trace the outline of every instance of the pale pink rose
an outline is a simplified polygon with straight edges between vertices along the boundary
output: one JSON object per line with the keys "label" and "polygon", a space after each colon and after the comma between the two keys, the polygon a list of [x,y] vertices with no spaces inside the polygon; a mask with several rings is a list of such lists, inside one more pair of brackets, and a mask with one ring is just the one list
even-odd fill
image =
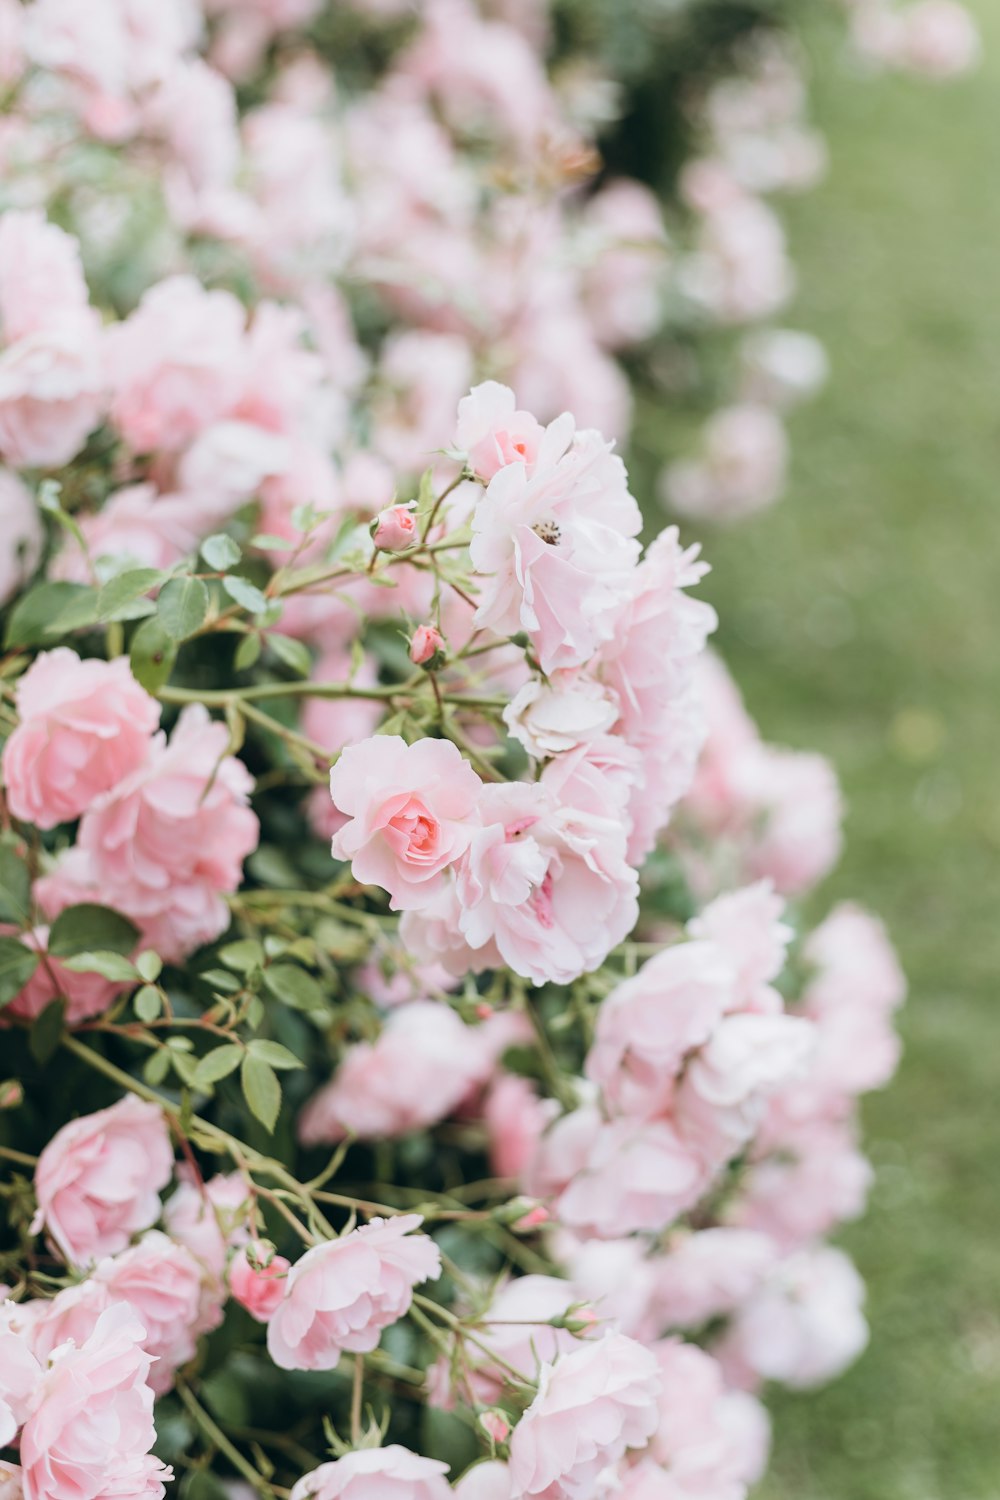
{"label": "pale pink rose", "polygon": [[774,891],[770,881],[761,881],[750,886],[720,895],[687,924],[687,931],[694,939],[711,941],[722,953],[735,972],[731,1003],[726,1009],[768,1012],[780,1011],[784,1004],[772,984],[784,967],[788,948],[794,930],[782,920],[786,904]]}
{"label": "pale pink rose", "polygon": [[906,993],[906,980],[883,923],[864,909],[851,903],[839,903],[804,944],[804,958],[815,970],[803,998],[809,1014],[817,1018],[850,1005],[862,1005],[868,1009],[891,1012],[903,1003]]}
{"label": "pale pink rose", "polygon": [[273,1253],[273,1248],[253,1242],[237,1250],[228,1268],[228,1282],[233,1297],[259,1322],[266,1323],[274,1313],[281,1302],[285,1291],[284,1283],[291,1264],[285,1257]]}
{"label": "pale pink rose", "polygon": [[23,1500],[24,1493],[23,1484],[23,1474],[20,1466],[0,1462],[0,1500]]}
{"label": "pale pink rose", "polygon": [[843,1371],[864,1350],[870,1333],[863,1313],[864,1285],[854,1265],[843,1252],[827,1245],[801,1250],[780,1263],[766,1283],[736,1313],[720,1344],[714,1350],[730,1380],[743,1386],[752,1386],[761,1380],[774,1380],[799,1389],[824,1383]]}
{"label": "pale pink rose", "polygon": [[[454,1486],[454,1493],[461,1500],[511,1500],[511,1479],[508,1464],[497,1460],[479,1461],[469,1467]],[[4,1500],[3,1494],[0,1490],[0,1500]]]}
{"label": "pale pink rose", "polygon": [[163,139],[168,157],[164,184],[168,204],[185,227],[198,223],[198,206],[231,188],[238,169],[240,147],[235,96],[231,84],[200,58],[192,58],[174,67],[143,106],[145,130]]}
{"label": "pale pink rose", "polygon": [[375,1043],[357,1043],[347,1050],[331,1083],[314,1096],[300,1117],[299,1134],[304,1143],[335,1142],[348,1133],[363,1140],[397,1136],[428,1127],[451,1113],[490,1078],[503,1051],[525,1037],[524,1019],[512,1013],[499,1013],[479,1026],[467,1026],[447,1004],[417,1000],[391,1013]]}
{"label": "pale pink rose", "polygon": [[[765,1234],[787,1251],[826,1235],[840,1223],[856,1219],[863,1213],[874,1176],[871,1164],[857,1148],[855,1127],[849,1122],[819,1118],[791,1121],[782,1119],[779,1096],[754,1147],[754,1161],[749,1167],[731,1209],[731,1220]],[[805,1094],[808,1083],[801,1085]]]}
{"label": "pale pink rose", "polygon": [[473,358],[467,341],[456,334],[410,329],[391,334],[383,347],[372,405],[374,425],[372,448],[387,461],[398,471],[417,474],[433,462],[446,434],[451,430],[458,401],[469,386]]}
{"label": "pale pink rose", "polygon": [[977,24],[965,6],[954,0],[919,0],[914,4],[895,10],[878,3],[858,8],[852,19],[852,35],[860,50],[875,61],[938,81],[950,80],[971,71],[981,59],[982,45]]}
{"label": "pale pink rose", "polygon": [[[146,763],[93,806],[81,822],[72,876],[91,888],[93,895],[122,911],[141,927],[144,941],[168,961],[175,961],[222,934],[230,916],[222,895],[240,886],[243,859],[257,847],[259,821],[247,805],[253,780],[240,761],[225,754],[230,734],[223,723],[211,720],[201,704],[185,707],[168,742],[162,732],[154,737]],[[49,876],[36,886],[41,904],[50,915],[66,886]]]}
{"label": "pale pink rose", "polygon": [[681,1495],[714,1500],[744,1500],[749,1484],[756,1478],[757,1442],[747,1445],[743,1404],[746,1396],[726,1390],[721,1369],[710,1355],[694,1345],[666,1339],[653,1349],[661,1372],[660,1421],[647,1450],[648,1457],[661,1465]]}
{"label": "pale pink rose", "polygon": [[762,1284],[777,1260],[777,1248],[763,1232],[735,1227],[716,1227],[682,1234],[668,1243],[663,1254],[651,1261],[654,1284],[652,1298],[661,1327],[692,1328],[730,1313],[749,1298]]}
{"label": "pale pink rose", "polygon": [[448,1464],[417,1455],[398,1445],[393,1444],[383,1448],[355,1450],[332,1462],[326,1463],[302,1478],[292,1487],[291,1500],[449,1500],[452,1492],[444,1477],[448,1470]]}
{"label": "pale pink rose", "polygon": [[745,339],[741,347],[741,359],[744,366],[744,398],[754,404],[769,405],[786,411],[815,396],[825,384],[829,370],[829,362],[824,347],[813,335],[796,330],[771,328],[756,331]]}
{"label": "pale pink rose", "polygon": [[445,641],[436,626],[423,624],[417,627],[410,641],[409,654],[410,660],[416,665],[424,665],[431,662],[435,656],[442,655],[446,651]]}
{"label": "pale pink rose", "polygon": [[155,1360],[147,1380],[157,1395],[171,1389],[175,1371],[194,1357],[198,1338],[222,1321],[219,1299],[205,1296],[202,1268],[188,1250],[154,1229],[145,1234],[137,1244],[115,1256],[100,1260],[88,1280],[59,1293],[33,1322],[32,1344],[36,1354],[44,1363],[68,1339],[80,1347],[92,1333],[103,1310],[114,1303],[124,1302],[131,1308],[142,1328],[141,1346]]}
{"label": "pale pink rose", "polygon": [[683,516],[720,522],[741,519],[776,503],[785,486],[789,453],[788,438],[780,418],[768,407],[749,403],[723,409],[709,419],[702,434],[702,452],[698,457],[673,464],[664,470],[659,483],[660,497],[667,506]]}
{"label": "pale pink rose", "polygon": [[530,1080],[513,1074],[501,1074],[494,1080],[484,1101],[483,1117],[488,1136],[491,1166],[495,1176],[517,1178],[533,1155],[540,1139],[551,1118],[553,1101],[542,1100]]}
{"label": "pale pink rose", "polygon": [[172,1472],[149,1452],[155,1440],[152,1390],[148,1382],[152,1358],[142,1347],[143,1329],[131,1307],[118,1302],[101,1314],[93,1331],[82,1346],[65,1345],[43,1375],[32,1412],[21,1433],[20,1452],[24,1500],[80,1500],[80,1496],[128,1496],[132,1500],[160,1500]]}
{"label": "pale pink rose", "polygon": [[603,1001],[598,1012],[594,1040],[586,1060],[586,1075],[601,1087],[605,1101],[614,1111],[640,1117],[665,1113],[671,1104],[674,1089],[688,1054],[708,1042],[730,1004],[733,972],[714,943],[687,942],[668,947],[648,960],[637,974],[616,986]]}
{"label": "pale pink rose", "polygon": [[651,1352],[622,1334],[610,1333],[541,1368],[537,1395],[515,1428],[510,1441],[510,1467],[513,1500],[532,1495],[549,1500],[579,1500],[593,1492],[597,1477],[631,1450],[645,1448],[657,1427],[660,1377],[656,1358]]}
{"label": "pale pink rose", "polygon": [[459,930],[462,910],[455,884],[444,887],[433,902],[417,911],[403,911],[399,926],[400,939],[409,955],[421,965],[440,964],[451,977],[451,984],[470,973],[501,967],[503,963],[495,943],[490,941],[474,950]]}
{"label": "pale pink rose", "polygon": [[366,1353],[376,1349],[383,1330],[403,1317],[410,1308],[414,1286],[440,1276],[440,1254],[434,1242],[423,1233],[410,1234],[424,1222],[419,1214],[409,1214],[387,1220],[375,1219],[335,1240],[316,1245],[293,1264],[285,1280],[283,1298],[268,1323],[267,1343],[270,1356],[281,1369],[326,1370],[335,1368],[343,1352]]}
{"label": "pale pink rose", "polygon": [[0,1307],[0,1442],[6,1448],[16,1440],[17,1432],[32,1411],[42,1372],[31,1345],[31,1326],[38,1303],[16,1304],[6,1300]]}
{"label": "pale pink rose", "polygon": [[420,538],[412,505],[394,505],[380,512],[374,520],[371,533],[374,546],[379,550],[390,552],[403,551],[415,545]]}
{"label": "pale pink rose", "polygon": [[585,273],[584,292],[589,318],[601,344],[615,350],[643,342],[657,332],[662,316],[662,286],[667,268],[667,247],[661,210],[655,194],[641,183],[620,177],[609,181],[587,201],[584,219],[584,243],[594,245]]}
{"label": "pale pink rose", "polygon": [[613,1328],[646,1343],[655,1329],[650,1320],[650,1299],[653,1287],[652,1263],[647,1257],[647,1245],[638,1237],[601,1240],[579,1240],[566,1233],[559,1233],[552,1245],[571,1282],[578,1300],[591,1305],[601,1328]]}
{"label": "pale pink rose", "polygon": [[170,1236],[189,1250],[209,1274],[210,1284],[222,1288],[229,1245],[242,1245],[249,1237],[247,1222],[250,1203],[247,1183],[239,1173],[216,1175],[203,1184],[195,1180],[189,1169],[182,1165],[178,1170],[178,1187],[164,1205],[163,1221]]}
{"label": "pale pink rose", "polygon": [[55,324],[32,333],[7,346],[0,357],[0,452],[9,464],[20,467],[53,467],[67,464],[81,451],[90,432],[98,426],[103,414],[105,382],[102,355],[103,333],[98,315],[87,307],[66,315]]}
{"label": "pale pink rose", "polygon": [[77,517],[88,551],[82,552],[73,538],[66,538],[50,569],[51,578],[88,584],[93,584],[93,566],[105,559],[114,560],[115,572],[129,566],[167,569],[198,548],[199,541],[224,519],[201,496],[184,494],[159,494],[151,484],[130,485],[112,494],[99,512]]}
{"label": "pale pink rose", "polygon": [[49,224],[39,210],[13,210],[0,215],[0,328],[5,346],[44,330],[50,330],[88,306],[89,296],[76,239],[54,224]]}
{"label": "pale pink rose", "polygon": [[35,1190],[38,1207],[33,1230],[44,1228],[70,1265],[84,1265],[125,1249],[133,1235],[152,1226],[161,1213],[159,1194],[173,1173],[173,1152],[163,1113],[158,1107],[130,1095],[108,1108],[72,1121],[55,1133],[39,1157],[35,1173]]}
{"label": "pale pink rose", "polygon": [[[66,1001],[65,1020],[67,1025],[74,1026],[106,1011],[123,987],[94,973],[74,973],[47,952],[49,929],[44,925],[19,935],[26,946],[42,955],[42,959],[28,983],[4,1009],[4,1014],[33,1020],[58,996]],[[14,929],[4,925],[3,930],[13,933]]]}
{"label": "pale pink rose", "polygon": [[701,1162],[668,1120],[605,1122],[595,1107],[587,1105],[561,1117],[547,1132],[524,1176],[524,1186],[531,1195],[552,1204],[553,1214],[560,1224],[578,1233],[612,1239],[638,1231],[660,1232],[694,1204],[705,1189],[708,1179]]}
{"label": "pale pink rose", "polygon": [[110,416],[131,448],[138,453],[181,449],[234,405],[239,393],[243,374],[245,311],[230,292],[204,289],[192,276],[174,276],[147,290],[135,312],[108,333],[108,359],[113,396]]}
{"label": "pale pink rose", "polygon": [[[223,519],[241,504],[253,497],[271,480],[288,470],[292,462],[292,446],[287,438],[246,421],[226,418],[203,429],[182,457],[177,470],[178,484],[184,492],[213,497],[211,509]],[[205,516],[207,525],[211,525],[211,516]]]}
{"label": "pale pink rose", "polygon": [[614,693],[592,678],[575,672],[559,672],[546,683],[534,677],[518,692],[503,711],[503,718],[509,733],[538,761],[573,750],[606,734],[619,719],[619,704]]}
{"label": "pale pink rose", "polygon": [[160,706],[133,679],[127,658],[81,660],[75,651],[60,646],[38,656],[16,685],[16,707],[20,722],[3,747],[2,768],[8,803],[14,816],[46,830],[78,817],[100,797],[142,765],[160,718]]}
{"label": "pale pink rose", "polygon": [[545,430],[530,412],[517,410],[513,391],[495,381],[488,381],[474,387],[459,403],[455,447],[468,455],[468,467],[487,485],[498,470],[512,463],[523,463],[530,475],[541,451]]}
{"label": "pale pink rose", "polygon": [[483,578],[476,623],[504,635],[527,631],[546,675],[557,668],[583,666],[601,643],[610,639],[628,601],[639,548],[634,539],[641,525],[639,510],[628,489],[624,465],[595,431],[574,432],[573,419],[566,414],[547,428],[532,472],[520,461],[498,469],[476,507],[473,519],[472,561]]}
{"label": "pale pink rose", "polygon": [[[690,165],[682,179],[682,193],[702,216],[695,250],[679,268],[680,290],[724,326],[764,320],[779,312],[791,297],[795,284],[794,271],[789,260],[784,232],[778,216],[763,201],[742,189],[721,164],[700,162]],[[706,167],[717,182],[697,181],[692,166],[706,179]]]}
{"label": "pale pink rose", "polygon": [[440,740],[422,740],[408,746],[400,736],[376,736],[343,751],[330,774],[331,794],[335,807],[350,820],[333,838],[333,857],[350,862],[355,879],[365,884],[380,886],[389,892],[393,910],[421,907],[430,903],[444,884],[445,874],[466,851],[473,833],[483,783],[452,742]]}
{"label": "pale pink rose", "polygon": [[683,1137],[712,1171],[735,1156],[751,1138],[763,1119],[768,1098],[783,1086],[806,1074],[815,1044],[815,1028],[810,1021],[798,1016],[742,1013],[725,1016],[689,1064],[675,1096],[674,1114]]}
{"label": "pale pink rose", "polygon": [[473,830],[467,854],[458,871],[459,924],[463,937],[474,950],[493,944],[506,964],[535,983],[551,982],[568,983],[599,966],[613,947],[627,936],[637,917],[637,875],[625,862],[624,831],[611,806],[604,818],[561,802],[541,785],[516,782],[483,786],[477,807],[483,827]]}
{"label": "pale pink rose", "polygon": [[40,558],[44,536],[44,530],[34,498],[16,475],[0,466],[0,510],[4,523],[3,537],[0,541],[0,608],[28,582]]}

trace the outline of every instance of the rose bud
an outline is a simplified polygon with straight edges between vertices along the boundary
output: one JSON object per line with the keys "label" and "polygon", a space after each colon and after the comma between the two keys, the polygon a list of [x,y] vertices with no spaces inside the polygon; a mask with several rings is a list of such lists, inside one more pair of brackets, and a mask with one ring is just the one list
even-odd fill
{"label": "rose bud", "polygon": [[289,1263],[288,1259],[273,1253],[273,1247],[258,1243],[238,1248],[229,1268],[228,1277],[232,1296],[259,1322],[267,1322],[283,1299]]}
{"label": "rose bud", "polygon": [[419,625],[415,631],[411,640],[409,654],[411,662],[416,665],[425,666],[434,671],[443,664],[445,649],[444,639],[436,627],[429,625]]}
{"label": "rose bud", "polygon": [[380,512],[375,518],[370,528],[372,539],[377,550],[392,552],[403,551],[415,545],[419,538],[415,518],[411,507],[407,505],[394,505]]}

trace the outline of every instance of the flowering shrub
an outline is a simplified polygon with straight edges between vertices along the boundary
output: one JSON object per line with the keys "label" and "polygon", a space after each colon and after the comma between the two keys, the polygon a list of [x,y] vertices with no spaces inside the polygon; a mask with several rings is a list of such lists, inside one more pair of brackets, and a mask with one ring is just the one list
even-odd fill
{"label": "flowering shrub", "polygon": [[[820,157],[786,48],[748,39],[743,71],[698,91],[697,117],[715,144],[681,174],[690,245],[673,247],[655,194],[633,179],[594,180],[610,85],[564,15],[557,33],[543,4],[368,0],[328,9],[316,0],[36,0],[0,3],[0,73],[9,96],[0,218],[0,1024],[2,1028],[0,1494],[33,1500],[232,1495],[418,1500],[744,1495],[767,1464],[766,1382],[808,1386],[839,1372],[866,1343],[862,1282],[827,1234],[862,1211],[871,1171],[857,1144],[857,1099],[892,1076],[903,978],[877,919],[845,905],[808,933],[794,905],[829,870],[840,848],[840,794],[823,758],[764,744],[709,642],[717,617],[698,592],[707,565],[672,525],[650,540],[616,441],[629,433],[632,372],[675,341],[772,317],[792,287],[779,224],[757,195],[812,178]],[[664,490],[685,516],[744,513],[768,502],[785,460],[778,410],[822,381],[823,353],[803,335],[760,329],[742,340],[740,401],[711,422],[703,455],[668,472]],[[882,58],[949,74],[960,49],[936,8]]]}

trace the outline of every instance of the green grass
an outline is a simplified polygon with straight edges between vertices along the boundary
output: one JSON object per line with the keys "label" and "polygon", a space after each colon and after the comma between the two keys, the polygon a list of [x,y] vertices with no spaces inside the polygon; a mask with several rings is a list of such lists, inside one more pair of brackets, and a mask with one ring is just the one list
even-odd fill
{"label": "green grass", "polygon": [[1000,3],[977,0],[987,44],[987,63],[974,79],[939,89],[907,79],[864,80],[826,32],[814,42],[816,114],[832,148],[828,182],[789,213],[802,288],[790,322],[817,332],[830,350],[834,376],[822,399],[794,419],[795,466],[790,493],[771,514],[705,540],[714,571],[710,593],[722,613],[721,644],[768,738],[827,752],[842,776],[849,807],[846,854],[823,897],[853,896],[885,914],[912,982],[902,1070],[891,1090],[868,1101],[865,1132],[879,1175],[869,1215],[843,1237],[870,1285],[871,1348],[857,1366],[825,1392],[777,1399],[775,1465],[762,1494],[772,1500],[995,1500],[1000,1493],[1000,424]]}

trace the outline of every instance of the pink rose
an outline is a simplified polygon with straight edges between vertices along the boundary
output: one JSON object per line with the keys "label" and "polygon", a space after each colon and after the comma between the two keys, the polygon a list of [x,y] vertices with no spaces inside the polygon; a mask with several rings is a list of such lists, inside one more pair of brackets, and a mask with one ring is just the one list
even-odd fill
{"label": "pink rose", "polygon": [[610,639],[629,596],[639,545],[634,539],[642,524],[637,504],[629,492],[624,465],[595,431],[574,433],[573,421],[567,414],[548,427],[533,473],[520,461],[498,469],[476,507],[473,518],[472,561],[483,583],[475,622],[504,636],[527,631],[546,675],[557,668],[583,666],[602,643]]}
{"label": "pink rose", "polygon": [[82,267],[78,241],[55,224],[47,222],[42,212],[31,210],[10,210],[0,215],[0,331],[6,346],[43,330],[50,330],[88,306],[89,295]]}
{"label": "pink rose", "polygon": [[537,1395],[515,1428],[510,1440],[510,1470],[514,1500],[531,1495],[551,1500],[580,1500],[592,1492],[600,1473],[623,1457],[627,1450],[644,1448],[656,1429],[659,1418],[657,1403],[660,1381],[656,1358],[651,1352],[622,1334],[610,1333],[541,1368]]}
{"label": "pink rose", "polygon": [[347,1134],[370,1140],[401,1135],[427,1127],[452,1113],[471,1094],[488,1081],[502,1052],[524,1036],[524,1019],[511,1013],[500,1013],[479,1026],[467,1026],[447,1004],[417,1000],[392,1013],[375,1043],[358,1043],[347,1050],[332,1081],[309,1102],[299,1121],[300,1138],[306,1143],[335,1142]]}
{"label": "pink rose", "polygon": [[395,1443],[383,1448],[353,1450],[336,1461],[323,1464],[293,1485],[291,1500],[450,1500],[452,1492],[444,1477],[448,1470],[447,1464],[415,1454]]}
{"label": "pink rose", "polygon": [[785,486],[789,455],[788,437],[780,417],[767,406],[748,403],[722,409],[709,419],[702,434],[702,451],[698,457],[673,464],[662,473],[659,492],[666,505],[682,516],[725,522],[743,518],[764,509],[778,500]]}
{"label": "pink rose", "polygon": [[755,1477],[758,1455],[756,1442],[747,1443],[743,1393],[727,1391],[720,1368],[714,1359],[698,1347],[675,1340],[663,1340],[654,1349],[661,1375],[660,1422],[647,1450],[648,1458],[662,1466],[682,1496],[709,1497],[713,1500],[743,1500]]}
{"label": "pink rose", "polygon": [[136,567],[167,569],[196,549],[200,540],[211,531],[216,517],[202,496],[183,494],[159,495],[151,484],[129,485],[113,493],[98,512],[80,517],[79,523],[87,548],[86,555],[72,538],[67,538],[53,560],[49,575],[56,579],[85,583],[92,582],[91,560],[114,559],[119,569],[124,562]]}
{"label": "pink rose", "polygon": [[160,1500],[172,1472],[149,1453],[156,1437],[153,1422],[153,1392],[147,1380],[153,1359],[142,1347],[143,1329],[131,1308],[119,1302],[103,1312],[83,1346],[64,1345],[43,1376],[32,1412],[21,1433],[20,1452],[25,1500],[80,1500],[80,1496],[128,1496],[132,1500]]}
{"label": "pink rose", "polygon": [[3,747],[2,768],[10,808],[15,817],[47,829],[79,817],[103,793],[120,783],[143,763],[160,716],[159,704],[134,681],[126,656],[110,662],[94,659],[82,661],[73,649],[61,647],[40,654],[16,684],[16,705],[20,722]]}
{"label": "pink rose", "polygon": [[[480,1461],[468,1468],[454,1487],[454,1494],[461,1500],[511,1500],[511,1481],[508,1464],[498,1461]],[[5,1499],[0,1490],[0,1500]]]}
{"label": "pink rose", "polygon": [[408,746],[400,736],[377,736],[344,750],[330,774],[331,795],[336,808],[350,819],[333,840],[333,857],[350,861],[355,879],[365,884],[380,886],[389,892],[393,910],[418,908],[429,903],[444,883],[444,873],[468,849],[483,783],[451,741],[425,739]]}
{"label": "pink rose", "polygon": [[432,662],[433,658],[445,652],[445,642],[439,630],[432,625],[422,624],[417,627],[410,641],[409,658],[416,665],[424,665]]}
{"label": "pink rose", "polygon": [[[854,1122],[818,1117],[796,1120],[782,1119],[781,1096],[776,1099],[754,1148],[754,1156],[730,1215],[733,1221],[763,1232],[786,1251],[821,1238],[841,1223],[859,1217],[864,1210],[874,1175],[870,1162],[858,1151]],[[801,1086],[803,1094],[808,1091],[808,1080]]]}
{"label": "pink rose", "polygon": [[123,987],[94,973],[74,973],[47,952],[49,930],[47,926],[41,926],[21,935],[21,940],[28,947],[42,955],[42,959],[31,978],[17,996],[4,1008],[5,1014],[31,1020],[37,1017],[54,998],[61,997],[66,1001],[65,1021],[71,1027],[106,1011]]}
{"label": "pink rose", "polygon": [[285,1257],[275,1254],[272,1248],[253,1242],[236,1250],[228,1270],[228,1281],[233,1296],[258,1322],[267,1323],[283,1299],[285,1289],[284,1282],[291,1264]]}
{"label": "pink rose", "polygon": [[389,552],[403,551],[415,545],[420,540],[415,517],[411,506],[399,504],[379,512],[372,523],[371,536],[376,549]]}
{"label": "pink rose", "polygon": [[667,1245],[665,1252],[651,1261],[654,1279],[653,1299],[662,1327],[696,1328],[712,1319],[729,1314],[760,1287],[776,1261],[777,1249],[765,1234],[753,1230],[729,1227],[715,1227],[691,1233],[681,1233]]}
{"label": "pink rose", "polygon": [[552,1114],[553,1101],[540,1099],[534,1084],[522,1077],[505,1073],[497,1077],[491,1086],[483,1105],[483,1117],[489,1139],[491,1168],[498,1177],[518,1177],[534,1153]]}
{"label": "pink rose", "polygon": [[485,484],[502,468],[511,463],[523,463],[530,474],[541,450],[546,429],[529,412],[517,410],[513,390],[494,381],[487,381],[475,387],[459,402],[455,446],[468,455],[468,466]]}
{"label": "pink rose", "polygon": [[343,1352],[364,1353],[376,1349],[382,1330],[401,1319],[411,1306],[413,1287],[440,1274],[440,1254],[434,1242],[425,1234],[410,1235],[423,1221],[420,1215],[410,1214],[387,1220],[375,1219],[337,1239],[314,1246],[292,1266],[285,1281],[283,1298],[268,1323],[267,1344],[272,1359],[282,1369],[327,1370],[335,1368]]}
{"label": "pink rose", "polygon": [[503,717],[509,733],[538,761],[567,752],[598,739],[612,729],[619,717],[619,707],[615,694],[594,680],[579,673],[559,673],[546,683],[534,678],[524,685],[503,711]]}
{"label": "pink rose", "polygon": [[64,862],[66,869],[36,883],[39,899],[48,913],[67,894],[70,883],[92,892],[90,899],[102,899],[123,912],[141,927],[144,941],[168,961],[176,961],[222,933],[229,924],[229,913],[221,894],[235,890],[242,879],[242,860],[257,847],[259,821],[247,805],[253,781],[240,760],[225,754],[229,736],[226,725],[210,719],[203,705],[185,707],[167,743],[162,732],[153,739],[146,762],[92,807],[81,822],[77,847]]}
{"label": "pink rose", "polygon": [[238,1173],[216,1175],[203,1184],[195,1180],[189,1169],[182,1165],[178,1171],[178,1187],[164,1205],[163,1220],[169,1235],[189,1250],[206,1270],[212,1282],[221,1288],[229,1245],[241,1245],[250,1237],[246,1227],[249,1207],[249,1192],[245,1179]]}
{"label": "pink rose", "polygon": [[151,1226],[161,1214],[159,1194],[173,1172],[173,1150],[161,1109],[129,1095],[111,1107],[70,1122],[56,1133],[40,1155],[35,1172],[35,1191],[38,1205],[34,1233],[43,1225],[69,1264],[82,1265],[125,1249],[133,1235]]}
{"label": "pink rose", "polygon": [[204,289],[192,276],[173,276],[151,288],[125,322],[112,328],[108,335],[108,357],[113,396],[110,416],[131,448],[138,453],[181,449],[236,404],[243,376],[245,311],[230,292]]}
{"label": "pink rose", "polygon": [[35,499],[16,475],[0,466],[0,509],[4,522],[3,535],[0,539],[0,607],[27,583],[35,569],[41,554],[44,532]]}
{"label": "pink rose", "polygon": [[792,928],[782,920],[786,904],[774,891],[771,882],[766,880],[717,897],[686,925],[692,938],[707,940],[716,946],[734,970],[731,1002],[727,1009],[774,1012],[783,1009],[783,1001],[771,985],[784,968],[789,943],[794,935]]}
{"label": "pink rose", "polygon": [[67,464],[81,451],[90,432],[99,424],[103,413],[105,384],[102,355],[102,328],[97,314],[87,307],[9,345],[0,356],[0,451],[7,462],[16,467],[53,467]]}

